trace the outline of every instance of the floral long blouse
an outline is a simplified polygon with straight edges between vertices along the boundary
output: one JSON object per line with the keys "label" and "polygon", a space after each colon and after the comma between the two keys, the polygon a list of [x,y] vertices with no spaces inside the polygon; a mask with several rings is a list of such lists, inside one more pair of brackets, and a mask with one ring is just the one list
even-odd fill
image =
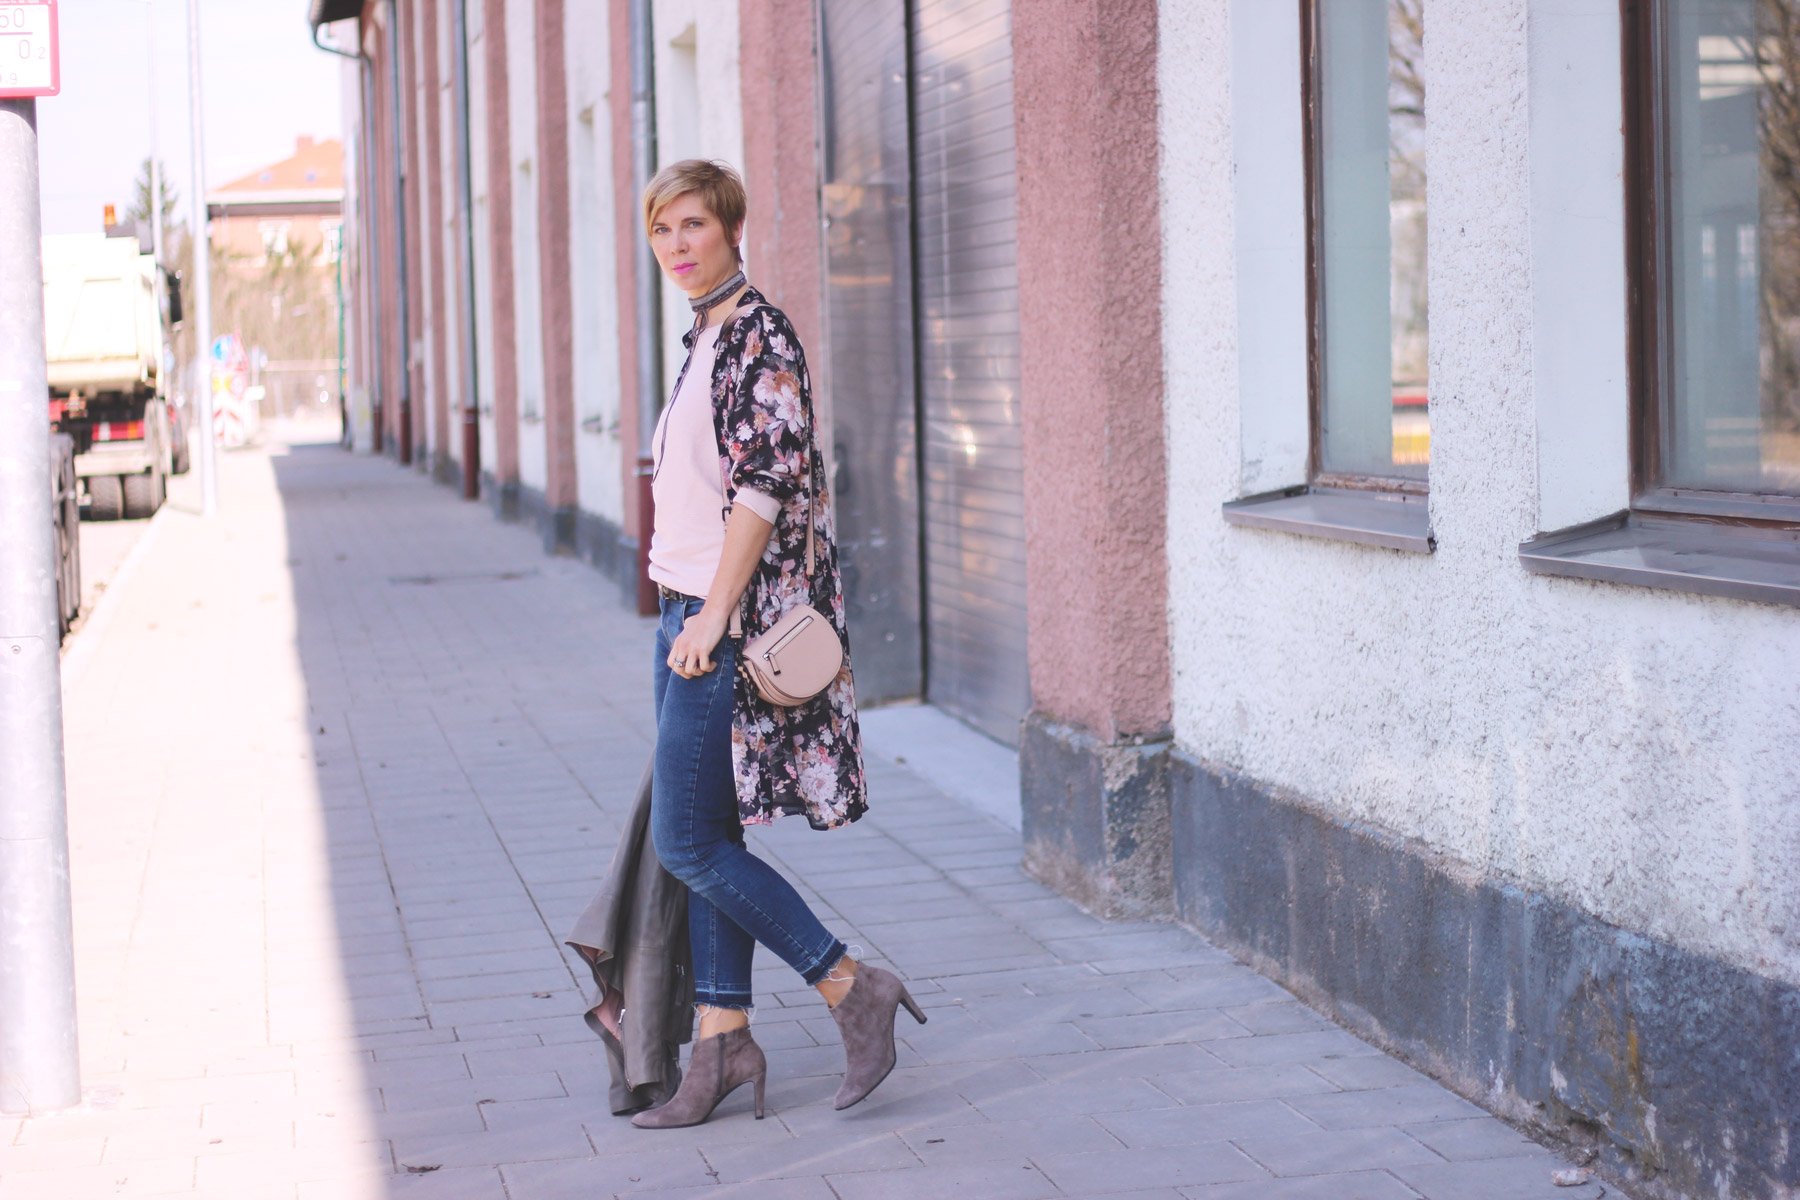
{"label": "floral long blouse", "polygon": [[[815,829],[830,829],[857,820],[867,809],[866,784],[835,538],[833,510],[815,430],[812,394],[803,351],[787,316],[750,288],[719,332],[710,390],[727,510],[744,485],[777,499],[781,506],[771,538],[752,575],[740,606],[745,640],[758,636],[794,604],[809,603],[832,622],[845,647],[844,666],[834,681],[814,699],[794,707],[771,706],[740,671],[735,681],[732,756],[740,818],[745,825],[772,823],[779,815],[802,814]],[[809,479],[812,483],[811,515],[815,521],[815,567],[809,587],[806,560]],[[691,351],[694,335],[683,338]]]}

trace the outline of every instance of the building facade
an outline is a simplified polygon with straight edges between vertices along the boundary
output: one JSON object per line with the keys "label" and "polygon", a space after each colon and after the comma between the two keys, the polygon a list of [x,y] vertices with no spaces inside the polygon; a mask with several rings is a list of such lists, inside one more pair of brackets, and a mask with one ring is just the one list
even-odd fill
{"label": "building facade", "polygon": [[744,252],[751,278],[794,318],[819,385],[863,702],[925,700],[1019,751],[1027,866],[1097,911],[1188,922],[1340,1021],[1505,1116],[1598,1150],[1600,1167],[1648,1197],[1800,1195],[1800,651],[1800,4],[1790,0],[1292,0],[314,0],[359,101],[349,172],[357,444],[434,473],[594,565],[628,603],[643,603],[647,434],[674,368],[686,310],[646,259],[636,195],[655,165],[698,154],[740,164],[752,195]]}

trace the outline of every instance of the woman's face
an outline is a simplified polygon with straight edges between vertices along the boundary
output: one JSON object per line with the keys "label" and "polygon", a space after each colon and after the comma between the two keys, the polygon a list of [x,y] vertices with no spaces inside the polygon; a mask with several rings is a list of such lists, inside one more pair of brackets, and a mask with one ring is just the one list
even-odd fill
{"label": "woman's face", "polygon": [[740,231],[726,229],[720,220],[705,206],[698,193],[687,193],[676,198],[659,212],[651,225],[650,240],[660,266],[671,280],[691,297],[703,296],[733,275],[738,266],[734,248]]}

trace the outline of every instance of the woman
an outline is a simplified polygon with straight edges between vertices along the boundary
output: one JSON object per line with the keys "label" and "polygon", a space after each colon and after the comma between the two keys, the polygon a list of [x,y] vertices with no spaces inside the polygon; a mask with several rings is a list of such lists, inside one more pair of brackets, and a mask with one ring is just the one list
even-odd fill
{"label": "woman", "polygon": [[[657,733],[650,821],[657,857],[690,890],[688,920],[699,1028],[681,1088],[666,1103],[632,1118],[640,1128],[671,1128],[703,1123],[726,1093],[753,1082],[757,1118],[764,1116],[765,1059],[749,1031],[752,954],[757,941],[777,954],[826,1000],[843,1036],[847,1070],[835,1104],[841,1110],[863,1099],[892,1070],[897,1006],[926,1019],[893,973],[856,962],[781,875],[746,848],[742,827],[797,812],[822,831],[853,822],[866,811],[864,775],[849,659],[825,692],[791,709],[769,704],[735,668],[740,639],[727,635],[733,613],[741,614],[743,637],[754,638],[795,604],[810,603],[846,634],[831,512],[803,353],[788,319],[745,282],[739,248],[748,201],[740,178],[723,164],[689,159],[662,170],[646,189],[643,205],[647,231],[661,270],[686,293],[697,319],[683,340],[689,354],[655,433],[654,524],[648,572],[662,594],[654,687]],[[808,522],[815,540],[816,565],[809,573]]]}

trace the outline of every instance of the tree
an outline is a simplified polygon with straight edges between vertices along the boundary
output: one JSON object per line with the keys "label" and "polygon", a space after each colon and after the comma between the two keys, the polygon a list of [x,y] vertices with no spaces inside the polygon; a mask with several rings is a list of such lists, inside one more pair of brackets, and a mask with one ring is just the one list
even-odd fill
{"label": "tree", "polygon": [[[150,223],[151,209],[151,161],[147,156],[141,164],[134,184],[133,201],[125,215],[126,223],[141,222],[147,227]],[[172,238],[172,232],[176,227],[175,214],[178,208],[178,195],[170,184],[167,164],[160,164],[161,209],[165,238]]]}

